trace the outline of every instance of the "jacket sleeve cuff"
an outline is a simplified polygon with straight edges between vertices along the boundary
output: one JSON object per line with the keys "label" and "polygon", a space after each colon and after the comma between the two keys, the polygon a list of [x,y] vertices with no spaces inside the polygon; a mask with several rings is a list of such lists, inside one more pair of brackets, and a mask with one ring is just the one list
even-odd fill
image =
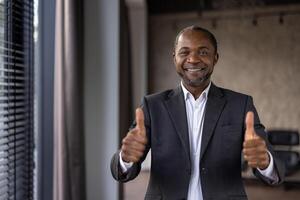
{"label": "jacket sleeve cuff", "polygon": [[274,168],[274,162],[272,154],[268,151],[268,156],[269,154],[270,161],[269,165],[266,169],[262,170],[258,168],[257,169],[263,176],[270,180],[271,180],[272,185],[273,184],[278,183],[279,179],[275,169]]}
{"label": "jacket sleeve cuff", "polygon": [[122,151],[120,151],[119,156],[119,161],[122,172],[123,173],[125,173],[132,167],[133,163],[133,162],[128,163],[122,160],[122,159],[121,155]]}

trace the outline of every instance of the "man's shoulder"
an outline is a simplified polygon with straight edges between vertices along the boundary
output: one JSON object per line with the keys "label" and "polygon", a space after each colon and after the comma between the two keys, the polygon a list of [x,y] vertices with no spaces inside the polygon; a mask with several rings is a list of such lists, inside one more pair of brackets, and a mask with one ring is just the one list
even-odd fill
{"label": "man's shoulder", "polygon": [[235,91],[230,89],[217,86],[216,87],[220,90],[221,90],[225,97],[228,98],[246,98],[250,97],[249,95],[244,93]]}
{"label": "man's shoulder", "polygon": [[146,95],[145,97],[146,99],[151,101],[156,100],[164,100],[166,99],[177,90],[179,90],[179,88],[174,88],[176,89],[168,89],[163,91],[157,92],[150,94]]}

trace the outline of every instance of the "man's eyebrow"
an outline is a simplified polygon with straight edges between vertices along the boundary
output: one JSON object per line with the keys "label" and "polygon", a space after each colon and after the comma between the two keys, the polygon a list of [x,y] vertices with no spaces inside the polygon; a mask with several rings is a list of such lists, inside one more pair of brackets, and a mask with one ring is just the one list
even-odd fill
{"label": "man's eyebrow", "polygon": [[186,47],[182,47],[178,49],[179,51],[182,50],[189,50],[191,48]]}
{"label": "man's eyebrow", "polygon": [[209,48],[205,46],[201,46],[197,48],[200,49],[205,49],[209,50]]}
{"label": "man's eyebrow", "polygon": [[[205,49],[209,50],[210,49],[206,46],[200,46],[196,48],[199,49]],[[182,47],[177,50],[179,51],[184,50],[188,50],[191,48],[187,47]]]}

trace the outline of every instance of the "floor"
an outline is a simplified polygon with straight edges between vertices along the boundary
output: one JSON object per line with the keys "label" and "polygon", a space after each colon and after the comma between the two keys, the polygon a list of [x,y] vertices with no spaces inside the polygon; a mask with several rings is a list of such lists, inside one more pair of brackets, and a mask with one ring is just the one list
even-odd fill
{"label": "floor", "polygon": [[[249,200],[299,200],[300,198],[300,187],[298,186],[292,186],[288,188],[284,187],[285,186],[275,187],[270,187],[260,184],[258,181],[254,180],[248,180],[246,181],[245,182],[246,190]],[[132,181],[125,184],[124,185],[124,200],[142,200],[146,191],[147,184],[148,182],[149,174],[150,173],[145,171],[140,173],[140,174],[137,178]]]}

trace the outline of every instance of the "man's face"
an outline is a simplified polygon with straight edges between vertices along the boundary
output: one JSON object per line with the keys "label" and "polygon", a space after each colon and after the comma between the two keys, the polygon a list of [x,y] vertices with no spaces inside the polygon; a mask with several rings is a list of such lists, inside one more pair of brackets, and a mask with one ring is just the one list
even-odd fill
{"label": "man's face", "polygon": [[177,72],[181,77],[185,86],[190,87],[204,87],[208,84],[215,65],[218,59],[218,55],[215,49],[205,33],[199,31],[187,30],[179,36],[177,45],[175,46],[174,55],[174,61]]}

